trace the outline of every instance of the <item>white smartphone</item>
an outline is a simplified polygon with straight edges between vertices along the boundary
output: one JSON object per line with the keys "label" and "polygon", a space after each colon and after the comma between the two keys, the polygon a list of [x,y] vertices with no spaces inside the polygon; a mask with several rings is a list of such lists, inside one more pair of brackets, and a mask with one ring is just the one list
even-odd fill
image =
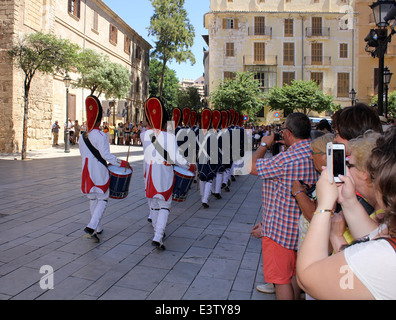
{"label": "white smartphone", "polygon": [[328,174],[330,182],[334,181],[339,183],[343,181],[341,181],[338,176],[341,175],[346,175],[345,151],[345,145],[336,143],[329,142],[326,146],[327,166]]}

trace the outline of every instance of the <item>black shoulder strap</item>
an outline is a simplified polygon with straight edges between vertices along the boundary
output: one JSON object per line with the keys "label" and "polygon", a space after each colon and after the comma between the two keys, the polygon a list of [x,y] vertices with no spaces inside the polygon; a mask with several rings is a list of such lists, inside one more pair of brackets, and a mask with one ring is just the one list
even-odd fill
{"label": "black shoulder strap", "polygon": [[153,144],[157,152],[159,152],[161,156],[166,160],[164,161],[168,161],[169,157],[168,156],[168,152],[160,145],[155,136],[153,132],[150,136],[151,141]]}
{"label": "black shoulder strap", "polygon": [[88,133],[87,135],[86,131],[83,135],[83,139],[88,148],[97,159],[99,161],[106,167],[107,167],[107,163],[100,154],[100,153],[91,143],[88,137]]}

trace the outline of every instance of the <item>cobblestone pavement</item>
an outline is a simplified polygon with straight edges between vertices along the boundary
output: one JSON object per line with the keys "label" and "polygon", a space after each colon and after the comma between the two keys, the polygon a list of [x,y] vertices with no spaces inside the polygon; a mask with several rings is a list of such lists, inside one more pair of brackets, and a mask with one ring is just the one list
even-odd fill
{"label": "cobblestone pavement", "polygon": [[[230,187],[231,191],[222,193],[223,199],[210,198],[209,209],[202,209],[197,184],[193,184],[186,201],[181,203],[173,202],[166,232],[165,243],[167,250],[159,251],[152,246],[152,226],[147,222],[148,208],[143,186],[142,163],[143,156],[141,147],[131,147],[129,160],[134,170],[128,198],[120,200],[110,199],[104,218],[104,230],[99,244],[85,238],[83,230],[89,218],[88,200],[80,191],[81,160],[77,146],[72,146],[69,154],[64,153],[62,147],[28,153],[28,160],[20,161],[20,155],[0,155],[0,299],[45,299],[50,300],[95,299],[164,300],[274,300],[275,295],[259,293],[254,287],[263,281],[260,240],[250,237],[251,229],[261,216],[261,182],[255,176],[238,176]],[[111,146],[111,151],[122,159],[126,159],[128,146]],[[53,289],[49,289],[52,278],[44,279],[53,268]]]}

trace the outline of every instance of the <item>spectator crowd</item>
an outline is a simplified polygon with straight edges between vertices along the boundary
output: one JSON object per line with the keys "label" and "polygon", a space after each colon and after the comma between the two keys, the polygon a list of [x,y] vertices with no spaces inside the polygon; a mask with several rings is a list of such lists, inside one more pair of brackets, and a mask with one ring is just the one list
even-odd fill
{"label": "spectator crowd", "polygon": [[[325,119],[313,127],[308,117],[300,113],[290,114],[280,129],[264,127],[257,128],[256,149],[249,164],[251,173],[263,180],[263,218],[252,230],[252,235],[262,239],[263,270],[265,283],[258,286],[257,290],[267,293],[275,293],[277,298],[287,300],[300,299],[305,292],[305,299],[396,299],[396,192],[396,126],[382,123],[375,109],[360,103],[340,110],[333,115],[330,123]],[[333,177],[329,177],[326,168],[326,146],[328,142],[345,144],[346,175],[338,176],[342,183],[335,183]],[[285,145],[284,150],[270,157],[264,155],[279,142]],[[277,141],[274,131],[279,131],[281,138]]]}

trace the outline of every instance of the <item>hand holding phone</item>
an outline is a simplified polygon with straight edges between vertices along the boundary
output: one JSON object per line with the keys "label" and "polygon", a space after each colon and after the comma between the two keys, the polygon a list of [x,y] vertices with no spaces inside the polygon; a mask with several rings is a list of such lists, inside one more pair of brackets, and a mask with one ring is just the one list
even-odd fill
{"label": "hand holding phone", "polygon": [[329,182],[334,182],[339,183],[343,182],[337,177],[340,175],[346,175],[345,152],[345,145],[336,143],[329,142],[326,146],[327,167]]}

